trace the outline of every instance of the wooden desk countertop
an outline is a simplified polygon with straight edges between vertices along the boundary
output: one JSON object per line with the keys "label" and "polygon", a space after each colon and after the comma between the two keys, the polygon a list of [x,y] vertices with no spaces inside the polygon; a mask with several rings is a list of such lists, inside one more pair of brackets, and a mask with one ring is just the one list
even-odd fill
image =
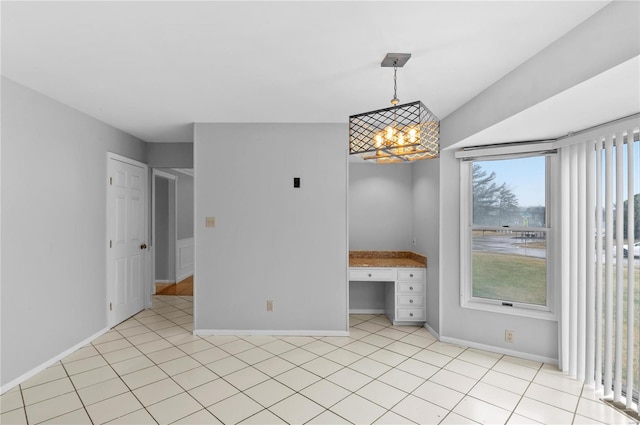
{"label": "wooden desk countertop", "polygon": [[427,268],[427,260],[425,256],[411,251],[349,251],[349,267],[390,267],[423,268]]}

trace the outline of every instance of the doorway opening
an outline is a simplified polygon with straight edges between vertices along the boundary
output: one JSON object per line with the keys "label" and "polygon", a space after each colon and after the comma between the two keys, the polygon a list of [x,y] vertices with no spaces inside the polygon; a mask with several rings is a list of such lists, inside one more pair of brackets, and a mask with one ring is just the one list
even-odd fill
{"label": "doorway opening", "polygon": [[154,262],[153,266],[154,278],[153,293],[160,295],[193,295],[194,251],[193,218],[194,211],[193,178],[193,171],[189,169],[153,169],[153,200],[152,204],[153,212],[152,238]]}

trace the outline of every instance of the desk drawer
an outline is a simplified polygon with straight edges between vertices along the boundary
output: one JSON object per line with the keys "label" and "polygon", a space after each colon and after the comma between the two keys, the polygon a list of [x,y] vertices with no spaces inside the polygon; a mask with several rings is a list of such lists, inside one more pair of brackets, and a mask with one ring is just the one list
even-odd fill
{"label": "desk drawer", "polygon": [[392,269],[385,269],[363,268],[359,268],[355,269],[349,269],[349,281],[394,281],[394,273]]}
{"label": "desk drawer", "polygon": [[425,321],[425,308],[419,308],[417,309],[413,308],[397,308],[397,321]]}
{"label": "desk drawer", "polygon": [[396,280],[403,281],[423,281],[425,276],[425,269],[398,269],[398,279]]}
{"label": "desk drawer", "polygon": [[416,293],[417,294],[422,294],[426,291],[423,289],[425,288],[425,284],[421,282],[414,282],[416,283],[408,282],[397,282],[397,290],[398,294],[402,293],[407,295]]}
{"label": "desk drawer", "polygon": [[397,296],[397,307],[424,307],[424,296],[421,294],[417,294],[416,296],[410,295],[401,295]]}

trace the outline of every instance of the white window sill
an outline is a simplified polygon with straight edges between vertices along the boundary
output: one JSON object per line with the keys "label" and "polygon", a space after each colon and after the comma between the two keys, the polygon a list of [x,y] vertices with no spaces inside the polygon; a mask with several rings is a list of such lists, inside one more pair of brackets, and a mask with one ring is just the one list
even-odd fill
{"label": "white window sill", "polygon": [[460,307],[496,313],[501,314],[512,315],[530,318],[542,320],[557,321],[557,317],[555,313],[548,310],[528,308],[519,306],[515,302],[513,306],[504,306],[496,302],[471,300],[463,300]]}

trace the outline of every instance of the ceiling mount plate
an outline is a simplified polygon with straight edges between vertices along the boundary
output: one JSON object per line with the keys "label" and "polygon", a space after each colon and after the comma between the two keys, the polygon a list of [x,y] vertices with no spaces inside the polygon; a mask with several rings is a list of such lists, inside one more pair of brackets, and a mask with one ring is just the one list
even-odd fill
{"label": "ceiling mount plate", "polygon": [[406,63],[411,57],[411,53],[387,53],[387,54],[381,63],[381,67],[403,67]]}

